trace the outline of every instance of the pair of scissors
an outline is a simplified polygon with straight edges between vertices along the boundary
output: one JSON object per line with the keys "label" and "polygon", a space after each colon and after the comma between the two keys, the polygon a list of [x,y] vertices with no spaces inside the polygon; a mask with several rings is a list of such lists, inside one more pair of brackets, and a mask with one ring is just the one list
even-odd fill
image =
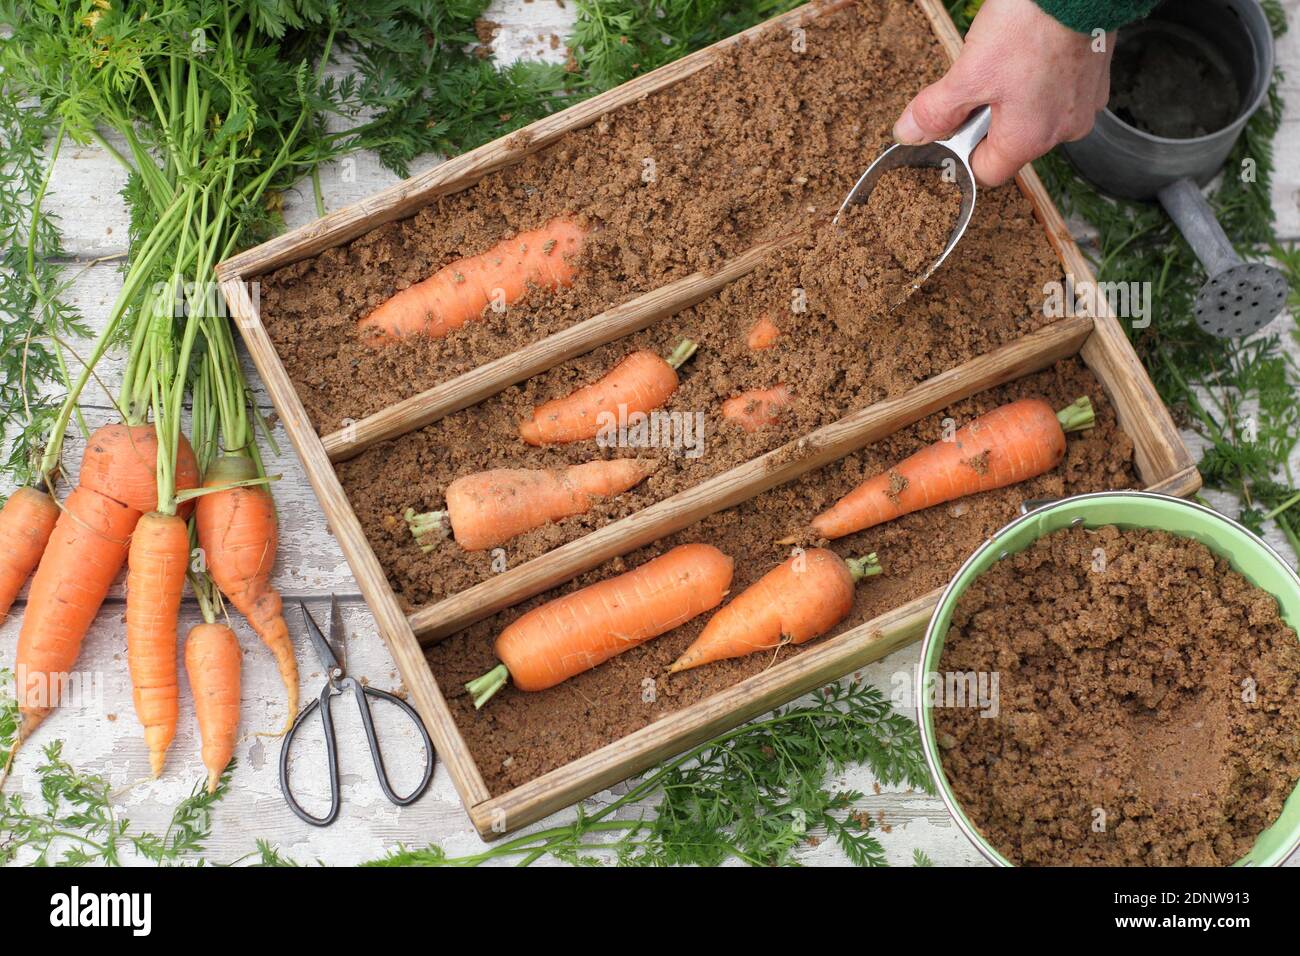
{"label": "pair of scissors", "polygon": [[[299,713],[283,741],[280,758],[280,786],[291,810],[306,823],[317,826],[327,826],[337,818],[340,807],[340,782],[336,739],[331,708],[332,698],[351,691],[357,702],[380,787],[389,801],[398,806],[408,806],[423,794],[432,777],[436,756],[430,737],[418,714],[408,703],[392,694],[363,684],[346,674],[334,651],[343,636],[342,615],[336,596],[331,595],[330,640],[326,638],[304,604],[300,604],[308,635],[325,670],[327,681],[319,696]],[[425,753],[425,767],[421,781],[409,795],[397,796],[389,781],[367,698],[375,698],[395,705],[414,723],[421,736]],[[293,795],[289,780],[289,754],[294,737],[307,719],[317,710],[321,713],[329,771],[331,802],[326,816],[317,817],[304,810]]]}

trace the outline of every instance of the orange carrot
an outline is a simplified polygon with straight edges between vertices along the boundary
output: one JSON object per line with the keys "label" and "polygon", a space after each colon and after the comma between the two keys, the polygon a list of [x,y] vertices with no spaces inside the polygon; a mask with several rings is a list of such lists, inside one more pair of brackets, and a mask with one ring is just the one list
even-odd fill
{"label": "orange carrot", "polygon": [[404,515],[414,537],[426,553],[437,546],[436,541],[424,541],[433,533],[443,538],[448,519],[458,545],[467,550],[483,550],[501,545],[520,534],[553,521],[587,512],[595,501],[620,494],[654,473],[660,462],[656,459],[621,458],[574,465],[563,470],[491,469],[455,479],[446,490],[446,510],[418,514],[409,508]]}
{"label": "orange carrot", "polygon": [[126,622],[127,653],[136,716],[144,727],[153,777],[158,777],[175,734],[179,697],[176,652],[178,613],[190,556],[188,525],[180,516],[153,511],[140,518],[132,536],[128,559]]}
{"label": "orange carrot", "polygon": [[786,642],[800,644],[820,636],[842,620],[852,610],[856,581],[881,572],[875,553],[847,562],[828,549],[813,549],[788,559],[754,583],[711,618],[699,636],[669,669],[675,673],[719,660],[775,648]]}
{"label": "orange carrot", "polygon": [[495,642],[495,652],[502,664],[466,686],[478,709],[510,679],[520,691],[542,691],[666,632],[717,606],[727,593],[735,566],[731,558],[709,544],[683,544],[627,573],[607,579],[534,608],[505,628]]}
{"label": "orange carrot", "polygon": [[942,440],[926,447],[890,469],[863,482],[811,522],[813,530],[825,538],[838,538],[928,507],[979,492],[1015,484],[1051,470],[1062,460],[1066,449],[1065,433],[1093,427],[1093,409],[1086,396],[1057,413],[1042,399],[1024,399],[996,408],[957,431],[951,440]]}
{"label": "orange carrot", "polygon": [[482,316],[483,310],[495,300],[507,306],[521,298],[532,284],[547,291],[571,285],[577,269],[569,259],[579,252],[588,231],[570,219],[556,218],[539,229],[518,234],[483,253],[452,262],[428,278],[397,293],[359,322],[363,334],[375,344],[386,344],[416,334],[439,338]]}
{"label": "orange carrot", "polygon": [[787,385],[779,384],[771,388],[750,390],[725,401],[722,406],[723,417],[737,424],[747,432],[752,432],[779,422],[782,411],[788,406],[793,396]]}
{"label": "orange carrot", "polygon": [[34,575],[18,641],[15,668],[21,721],[16,741],[24,741],[59,702],[58,689],[75,664],[84,636],[126,559],[129,540],[140,513],[81,485],[68,496]]}
{"label": "orange carrot", "polygon": [[234,632],[223,623],[200,623],[190,630],[185,647],[185,666],[194,699],[196,715],[201,739],[201,756],[208,773],[208,794],[215,793],[222,773],[230,761],[235,747],[240,711],[240,680],[241,650]]}
{"label": "orange carrot", "polygon": [[4,622],[8,612],[21,589],[38,564],[59,516],[59,507],[50,494],[29,485],[18,489],[9,497],[0,513],[0,625]]}
{"label": "orange carrot", "polygon": [[621,409],[623,418],[636,413],[647,413],[662,406],[678,388],[679,380],[676,369],[696,352],[697,345],[689,340],[682,340],[667,360],[648,350],[640,350],[629,355],[599,380],[562,398],[549,401],[533,410],[532,420],[520,424],[520,434],[524,441],[533,446],[572,442],[595,437],[610,421],[617,422]]}
{"label": "orange carrot", "polygon": [[752,350],[763,350],[773,348],[781,334],[779,327],[767,316],[763,316],[753,325],[748,334],[747,339],[748,348]]}
{"label": "orange carrot", "polygon": [[[154,510],[158,507],[157,462],[158,441],[154,425],[116,423],[103,426],[95,431],[87,442],[78,479],[81,485],[90,488],[143,514]],[[199,474],[194,451],[182,434],[178,444],[175,480],[175,490],[180,491],[199,487]],[[182,504],[177,512],[186,517],[194,506],[191,500]]]}
{"label": "orange carrot", "polygon": [[[263,484],[207,493],[198,498],[195,521],[209,574],[222,592],[245,617],[274,656],[287,693],[288,707],[285,731],[298,712],[298,671],[293,645],[282,615],[282,599],[270,581],[278,545],[278,527],[273,498]],[[241,456],[227,456],[214,460],[204,477],[204,488],[255,478],[257,470],[252,460]]]}

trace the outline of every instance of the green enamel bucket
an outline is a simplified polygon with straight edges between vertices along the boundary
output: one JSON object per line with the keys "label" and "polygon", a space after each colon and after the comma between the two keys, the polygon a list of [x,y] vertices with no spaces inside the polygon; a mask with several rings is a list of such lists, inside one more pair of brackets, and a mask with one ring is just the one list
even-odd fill
{"label": "green enamel bucket", "polygon": [[[927,685],[927,675],[939,673],[939,662],[955,605],[972,581],[999,560],[1023,550],[1041,537],[1070,526],[1156,529],[1200,541],[1255,585],[1277,598],[1283,619],[1300,635],[1300,578],[1281,556],[1261,539],[1236,522],[1204,506],[1177,498],[1144,492],[1105,492],[1076,496],[1042,504],[1010,523],[988,540],[964,564],[942,594],[924,636],[914,689],[924,755],[939,793],[956,824],[986,859],[998,866],[1013,865],[989,843],[968,818],[958,802],[943,771],[934,730],[934,708]],[[1249,853],[1233,865],[1242,866],[1273,866],[1282,864],[1300,846],[1300,787],[1295,788],[1285,803],[1279,819],[1258,837]]]}

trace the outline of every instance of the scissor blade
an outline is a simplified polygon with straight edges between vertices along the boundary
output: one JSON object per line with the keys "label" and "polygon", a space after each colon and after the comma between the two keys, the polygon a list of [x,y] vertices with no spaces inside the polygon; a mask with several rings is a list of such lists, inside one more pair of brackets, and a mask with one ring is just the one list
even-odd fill
{"label": "scissor blade", "polygon": [[345,638],[342,611],[336,595],[332,594],[330,609],[330,628],[329,637],[332,647],[337,648],[341,647]]}
{"label": "scissor blade", "polygon": [[338,660],[329,642],[304,603],[300,602],[307,633],[323,666],[328,672],[340,667]]}

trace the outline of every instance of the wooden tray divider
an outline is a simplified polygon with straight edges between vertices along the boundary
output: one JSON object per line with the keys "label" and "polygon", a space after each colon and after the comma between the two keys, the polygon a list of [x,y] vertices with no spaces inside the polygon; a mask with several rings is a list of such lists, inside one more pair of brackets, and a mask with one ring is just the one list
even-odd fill
{"label": "wooden tray divider", "polygon": [[578,355],[645,328],[711,296],[731,282],[754,270],[768,254],[794,241],[802,232],[794,230],[781,238],[760,243],[728,261],[714,272],[697,272],[646,293],[516,351],[396,403],[321,438],[331,462],[349,459],[376,443],[399,436],[466,408]]}
{"label": "wooden tray divider", "polygon": [[1078,351],[1094,327],[1091,318],[1068,318],[1038,330],[1000,348],[926,380],[899,397],[871,405],[558,548],[410,614],[408,624],[424,644],[433,643],[495,613],[557,585],[616,556],[627,553],[691,525],[702,518],[749,499],[855,451],[965,397],[1041,369]]}

